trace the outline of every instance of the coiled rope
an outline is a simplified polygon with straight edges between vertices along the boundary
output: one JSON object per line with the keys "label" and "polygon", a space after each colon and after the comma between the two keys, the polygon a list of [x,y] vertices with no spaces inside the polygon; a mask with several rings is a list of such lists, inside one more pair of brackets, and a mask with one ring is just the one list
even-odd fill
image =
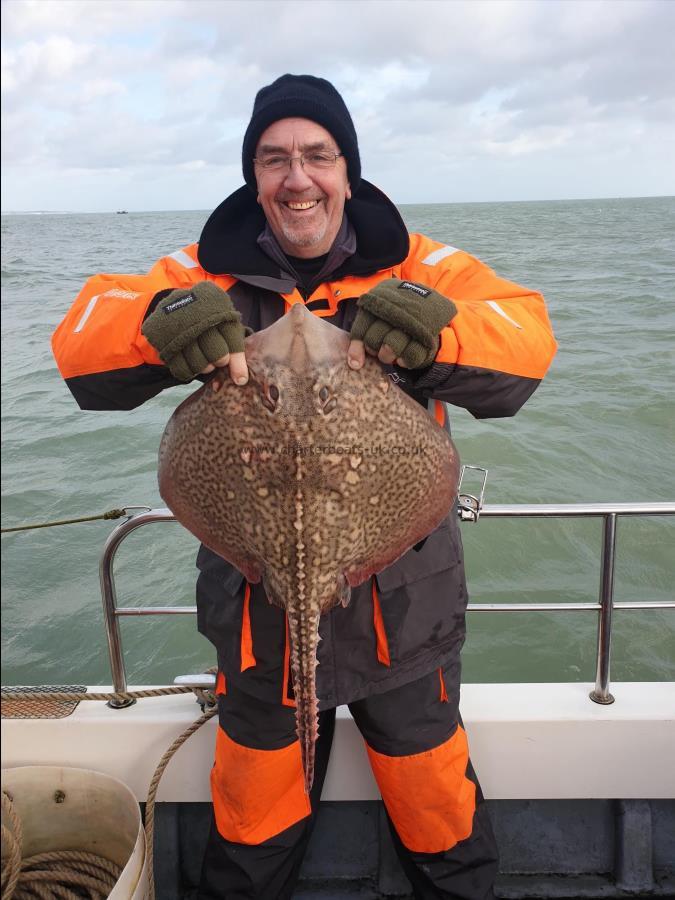
{"label": "coiled rope", "polygon": [[[56,851],[38,854],[23,860],[21,856],[23,829],[9,793],[3,789],[2,808],[9,820],[11,829],[2,824],[2,844],[8,848],[8,854],[3,854],[2,877],[2,896],[3,900],[72,900],[82,900],[84,890],[89,900],[105,900],[113,889],[123,869],[105,857],[81,851]],[[216,714],[215,698],[211,692],[185,686],[175,686],[137,691],[110,693],[43,692],[33,693],[1,691],[2,699],[41,700],[45,699],[117,701],[195,692],[201,705],[207,703],[211,706],[181,734],[174,741],[160,759],[150,783],[146,801],[144,826],[148,880],[147,900],[154,900],[154,815],[156,796],[162,775],[174,754],[191,735]]]}
{"label": "coiled rope", "polygon": [[57,851],[37,854],[25,859],[20,858],[23,839],[23,828],[10,794],[3,789],[2,796],[2,808],[12,827],[2,826],[2,842],[10,851],[2,869],[2,898],[8,900],[32,900],[36,897],[45,899],[58,898],[65,900],[82,900],[82,888],[92,900],[103,900],[110,894],[122,871],[122,867],[103,856],[83,851]]}

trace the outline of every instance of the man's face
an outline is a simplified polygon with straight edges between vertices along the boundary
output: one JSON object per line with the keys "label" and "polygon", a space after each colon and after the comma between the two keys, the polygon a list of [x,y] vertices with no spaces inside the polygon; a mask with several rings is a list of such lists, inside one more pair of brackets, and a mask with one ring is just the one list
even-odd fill
{"label": "man's face", "polygon": [[[351,197],[345,159],[339,156],[334,168],[315,170],[303,168],[297,159],[281,171],[265,171],[260,165],[255,164],[258,198],[272,230],[285,254],[303,258],[312,258],[327,253],[332,245],[342,222],[345,201]],[[341,151],[335,140],[329,132],[319,124],[305,118],[287,118],[276,121],[262,133],[256,149],[256,159],[262,159],[274,155],[297,157],[312,150]]]}

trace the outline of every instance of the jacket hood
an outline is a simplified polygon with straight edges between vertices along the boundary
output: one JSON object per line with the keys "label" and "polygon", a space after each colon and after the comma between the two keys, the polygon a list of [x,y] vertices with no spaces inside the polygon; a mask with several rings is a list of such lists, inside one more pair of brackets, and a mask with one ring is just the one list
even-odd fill
{"label": "jacket hood", "polygon": [[[266,224],[264,212],[247,186],[243,186],[228,197],[214,210],[205,224],[199,241],[198,260],[204,270],[213,275],[229,274],[245,280],[263,277],[278,279],[281,275],[279,264],[270,258],[260,247],[258,239]],[[382,191],[363,179],[358,189],[345,206],[345,212],[356,234],[357,242],[356,252],[338,266],[330,278],[337,278],[349,275],[364,275],[399,264],[407,257],[409,250],[409,236],[399,212]]]}

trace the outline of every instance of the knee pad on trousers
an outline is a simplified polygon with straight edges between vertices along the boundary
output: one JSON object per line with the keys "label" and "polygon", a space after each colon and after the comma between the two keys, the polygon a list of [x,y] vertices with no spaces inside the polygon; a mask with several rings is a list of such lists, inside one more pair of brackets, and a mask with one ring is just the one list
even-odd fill
{"label": "knee pad on trousers", "polygon": [[458,725],[453,735],[440,746],[408,756],[388,756],[377,752],[367,745],[368,756],[388,813],[404,846],[413,852],[434,853],[446,851],[471,835],[476,804],[476,787],[466,775],[468,760],[468,744],[464,730]]}
{"label": "knee pad on trousers", "polygon": [[310,798],[305,792],[300,746],[297,741],[281,749],[263,750],[246,747],[233,741],[222,728],[218,728],[215,763],[211,773],[211,787],[216,825],[221,836],[230,841],[246,844],[260,844],[311,814]]}

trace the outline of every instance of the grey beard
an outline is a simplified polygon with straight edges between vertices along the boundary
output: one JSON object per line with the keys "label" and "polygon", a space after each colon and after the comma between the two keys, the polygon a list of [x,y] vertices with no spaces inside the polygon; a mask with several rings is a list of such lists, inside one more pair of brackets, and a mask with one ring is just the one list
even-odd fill
{"label": "grey beard", "polygon": [[294,230],[289,227],[283,227],[283,233],[284,237],[289,244],[301,247],[309,247],[314,246],[319,243],[324,239],[326,231],[326,227],[312,234],[303,234],[302,237],[298,237]]}

